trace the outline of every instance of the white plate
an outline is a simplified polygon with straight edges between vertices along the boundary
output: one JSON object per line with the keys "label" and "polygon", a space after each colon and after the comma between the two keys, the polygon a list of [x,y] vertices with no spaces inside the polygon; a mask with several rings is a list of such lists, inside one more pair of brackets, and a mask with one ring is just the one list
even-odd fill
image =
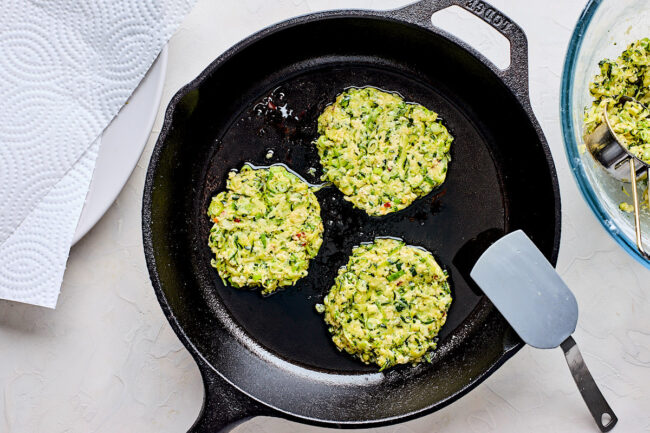
{"label": "white plate", "polygon": [[73,245],[83,237],[99,220],[115,200],[126,183],[137,163],[148,140],[161,99],[167,64],[167,47],[164,46],[159,56],[125,105],[103,133],[95,168],[86,199],[73,239]]}

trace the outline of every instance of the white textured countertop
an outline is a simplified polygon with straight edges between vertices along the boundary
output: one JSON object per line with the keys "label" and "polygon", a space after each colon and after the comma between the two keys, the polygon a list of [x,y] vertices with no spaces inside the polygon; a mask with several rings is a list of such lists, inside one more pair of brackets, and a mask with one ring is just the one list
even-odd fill
{"label": "white textured countertop", "polygon": [[[349,7],[388,9],[408,3],[402,0],[317,0],[201,0],[169,43],[169,64],[163,99],[147,148],[123,192],[99,224],[72,251],[57,309],[53,311],[0,300],[0,431],[13,433],[50,432],[184,432],[195,419],[201,407],[203,391],[199,371],[162,314],[149,281],[142,248],[140,222],[141,196],[150,153],[161,126],[165,106],[178,88],[196,76],[211,60],[237,41],[263,27],[286,18],[316,10]],[[620,420],[615,432],[650,432],[650,272],[625,254],[601,227],[580,196],[566,162],[560,131],[558,107],[560,77],[566,43],[585,0],[490,0],[526,30],[529,43],[532,105],[550,143],[560,180],[563,210],[563,230],[558,269],[578,299],[581,312],[576,336],[589,367]],[[437,413],[399,425],[362,431],[379,433],[482,432],[593,432],[597,430],[571,378],[560,350],[542,351],[527,347],[468,395]],[[271,418],[258,418],[239,426],[237,432],[287,433],[326,431],[318,428]],[[485,38],[480,49],[488,49],[494,38]]]}

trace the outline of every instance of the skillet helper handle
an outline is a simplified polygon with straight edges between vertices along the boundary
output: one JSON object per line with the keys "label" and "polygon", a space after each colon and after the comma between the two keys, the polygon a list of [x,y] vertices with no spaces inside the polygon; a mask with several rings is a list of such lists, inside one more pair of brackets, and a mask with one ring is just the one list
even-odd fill
{"label": "skillet helper handle", "polygon": [[205,393],[203,406],[196,421],[188,431],[188,433],[227,433],[243,422],[256,416],[265,415],[271,415],[273,411],[260,403],[243,394],[226,381],[203,360],[197,357],[196,360],[202,375]]}
{"label": "skillet helper handle", "polygon": [[[517,24],[496,8],[481,0],[423,0],[391,12],[395,17],[429,29],[435,28],[431,21],[432,14],[452,6],[459,6],[483,21],[503,35],[510,42],[510,65],[504,70],[498,68],[489,62],[492,70],[499,76],[520,100],[529,104],[528,73],[528,45],[525,33]],[[463,47],[468,45],[460,42]]]}
{"label": "skillet helper handle", "polygon": [[588,369],[574,339],[570,336],[560,345],[564,352],[566,360],[574,380],[586,404],[601,432],[608,432],[614,428],[618,420],[616,416],[600,391]]}

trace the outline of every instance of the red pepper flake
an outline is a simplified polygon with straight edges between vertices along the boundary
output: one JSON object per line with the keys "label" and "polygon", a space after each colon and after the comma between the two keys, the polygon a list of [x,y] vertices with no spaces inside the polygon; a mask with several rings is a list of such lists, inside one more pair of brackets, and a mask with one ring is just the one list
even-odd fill
{"label": "red pepper flake", "polygon": [[304,247],[305,245],[306,247],[306,242],[305,242],[300,245]]}
{"label": "red pepper flake", "polygon": [[399,281],[397,284],[397,286],[399,286],[403,284],[403,281]]}
{"label": "red pepper flake", "polygon": [[242,221],[240,219],[235,217],[234,220],[234,222],[238,223]]}
{"label": "red pepper flake", "polygon": [[385,202],[383,206],[386,208],[390,208],[391,207],[391,203],[389,202]]}
{"label": "red pepper flake", "polygon": [[273,110],[277,109],[277,107],[270,99],[267,104],[268,108],[269,108]]}
{"label": "red pepper flake", "polygon": [[217,218],[215,217],[213,217],[213,221],[214,223],[218,223],[219,222]]}

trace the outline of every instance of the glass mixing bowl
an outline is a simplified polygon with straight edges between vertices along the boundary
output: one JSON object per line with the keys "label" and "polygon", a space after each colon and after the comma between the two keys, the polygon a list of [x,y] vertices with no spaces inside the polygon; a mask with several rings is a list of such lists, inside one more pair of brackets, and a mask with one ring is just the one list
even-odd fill
{"label": "glass mixing bowl", "polygon": [[[619,209],[619,204],[623,202],[632,203],[630,184],[614,180],[583,148],[583,116],[584,108],[590,105],[593,99],[589,92],[589,84],[599,71],[598,62],[605,58],[616,58],[633,41],[650,36],[650,0],[590,0],[580,16],[571,38],[565,60],[561,86],[561,124],[568,161],[580,190],[590,207],[609,234],[630,254],[650,269],[650,260],[646,260],[638,251],[635,243],[634,216]],[[646,206],[641,215],[643,238],[646,251],[650,250],[650,214]],[[645,187],[645,181],[639,189],[640,195]]]}

